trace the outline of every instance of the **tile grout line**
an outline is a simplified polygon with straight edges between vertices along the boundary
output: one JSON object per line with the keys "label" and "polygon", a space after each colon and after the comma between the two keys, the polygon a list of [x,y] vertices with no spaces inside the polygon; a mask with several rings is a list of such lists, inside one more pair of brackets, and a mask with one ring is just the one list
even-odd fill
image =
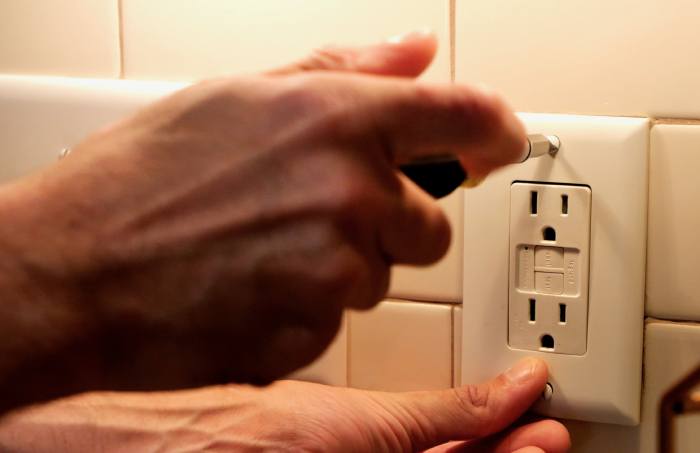
{"label": "tile grout line", "polygon": [[119,61],[119,72],[118,79],[125,79],[124,59],[124,28],[123,5],[123,0],[117,0],[118,18],[118,29]]}
{"label": "tile grout line", "polygon": [[676,319],[661,318],[656,316],[652,316],[645,313],[645,329],[647,324],[652,323],[674,324],[700,328],[700,320]]}
{"label": "tile grout line", "polygon": [[455,81],[455,77],[456,69],[455,71],[456,59],[456,0],[449,0],[449,35],[450,57],[450,78],[452,83],[456,82]]}
{"label": "tile grout line", "polygon": [[[648,300],[647,293],[647,289],[649,258],[649,246],[650,240],[649,231],[650,219],[651,215],[650,210],[651,193],[650,186],[651,182],[652,142],[652,135],[654,127],[657,123],[655,119],[649,119],[646,137],[646,147],[645,198],[645,227],[644,236],[645,234],[644,251],[643,300],[642,309],[642,316],[645,317],[646,313]],[[644,365],[644,343],[645,329],[643,326],[642,333],[642,369]]]}
{"label": "tile grout line", "polygon": [[451,317],[450,315],[450,348],[451,352],[450,354],[451,358],[450,363],[450,377],[451,387],[453,388],[457,385],[455,381],[455,343],[455,308],[454,306],[450,308]]}
{"label": "tile grout line", "polygon": [[700,119],[693,119],[671,118],[653,118],[651,117],[649,118],[652,123],[652,127],[656,125],[685,125],[689,126],[696,125],[700,125]]}
{"label": "tile grout line", "polygon": [[350,320],[351,314],[349,310],[345,310],[344,317],[345,318],[346,340],[345,352],[346,354],[345,360],[346,372],[345,370],[346,378],[345,387],[351,387],[351,348],[351,328]]}

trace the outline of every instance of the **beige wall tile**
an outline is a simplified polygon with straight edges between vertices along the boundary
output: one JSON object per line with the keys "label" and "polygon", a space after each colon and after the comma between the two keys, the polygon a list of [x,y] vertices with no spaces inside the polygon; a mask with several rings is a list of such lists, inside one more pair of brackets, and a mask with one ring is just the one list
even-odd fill
{"label": "beige wall tile", "polygon": [[460,189],[445,198],[441,199],[439,203],[446,213],[452,228],[451,245],[446,255],[435,265],[423,267],[396,266],[392,271],[392,278],[388,296],[394,298],[440,302],[462,302],[462,269],[463,237],[463,215],[464,203],[463,199],[464,191]]}
{"label": "beige wall tile", "polygon": [[447,305],[407,302],[385,301],[369,312],[350,312],[349,364],[349,385],[357,388],[392,391],[447,388],[451,386],[452,380],[452,316],[452,307]]}
{"label": "beige wall tile", "polygon": [[[674,323],[662,321],[654,321],[647,324],[645,344],[645,372],[644,379],[645,383],[643,399],[642,417],[643,421],[641,443],[643,453],[652,453],[656,451],[655,446],[656,441],[657,407],[661,398],[666,390],[700,364],[700,325],[687,323]],[[699,440],[697,434],[700,429],[700,415],[687,415],[677,427],[676,438],[678,442],[677,453],[687,453],[696,452]]]}
{"label": "beige wall tile", "polygon": [[347,314],[343,320],[341,328],[333,342],[319,358],[309,365],[295,372],[288,379],[302,380],[336,386],[347,386],[347,330],[348,318]]}
{"label": "beige wall tile", "polygon": [[351,2],[320,0],[209,0],[205,1],[185,0],[123,0],[125,59],[125,73],[128,78],[192,79],[267,69],[296,60],[315,48],[329,44],[349,44],[366,43],[422,27],[430,27],[438,33],[442,44],[440,54],[430,71],[430,77],[439,80],[449,80],[448,0],[356,0]]}
{"label": "beige wall tile", "polygon": [[666,117],[700,117],[700,90],[696,89],[700,69],[700,41],[697,34],[697,24],[700,19],[700,4],[695,0],[611,0],[604,2],[577,0],[540,0],[533,2],[518,0],[492,0],[486,1],[456,0],[456,77],[458,81],[485,83],[505,95],[516,109],[523,111]]}
{"label": "beige wall tile", "polygon": [[462,349],[462,318],[463,314],[461,305],[453,308],[453,386],[460,386],[461,384]]}
{"label": "beige wall tile", "polygon": [[682,125],[662,124],[653,127],[651,134],[647,277],[647,314],[665,319],[700,320],[700,291],[695,287],[700,266],[700,244],[697,240],[700,229],[700,204],[698,200],[700,189],[700,125]]}
{"label": "beige wall tile", "polygon": [[52,0],[38,1],[16,0],[1,0],[0,5],[0,73],[45,74],[69,76],[114,78],[119,76],[119,39],[118,0]]}

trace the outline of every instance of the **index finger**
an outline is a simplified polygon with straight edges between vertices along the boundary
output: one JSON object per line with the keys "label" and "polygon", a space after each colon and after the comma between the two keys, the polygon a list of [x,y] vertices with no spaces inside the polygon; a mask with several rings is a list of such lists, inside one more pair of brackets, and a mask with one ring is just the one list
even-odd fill
{"label": "index finger", "polygon": [[394,78],[375,78],[356,75],[356,82],[353,86],[356,98],[349,120],[349,131],[359,137],[373,136],[393,164],[402,164],[422,157],[450,154],[456,154],[472,175],[484,175],[496,168],[519,160],[526,145],[525,127],[500,97],[465,85],[439,85]]}

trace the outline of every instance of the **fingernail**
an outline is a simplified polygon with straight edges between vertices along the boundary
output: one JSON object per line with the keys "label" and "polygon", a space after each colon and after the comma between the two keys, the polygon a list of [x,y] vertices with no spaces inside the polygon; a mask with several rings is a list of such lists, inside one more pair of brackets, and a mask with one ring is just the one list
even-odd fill
{"label": "fingernail", "polygon": [[408,41],[425,38],[425,37],[434,34],[431,28],[426,28],[420,29],[394,36],[385,41],[392,44],[399,44]]}
{"label": "fingernail", "polygon": [[536,364],[535,360],[530,358],[525,358],[516,363],[515,365],[504,373],[504,375],[510,383],[515,384],[521,384],[526,382],[534,376],[534,371]]}

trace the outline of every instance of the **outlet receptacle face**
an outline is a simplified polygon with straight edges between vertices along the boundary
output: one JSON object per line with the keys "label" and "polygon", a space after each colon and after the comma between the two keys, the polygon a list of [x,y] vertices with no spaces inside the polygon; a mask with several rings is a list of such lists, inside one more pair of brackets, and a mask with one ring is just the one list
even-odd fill
{"label": "outlet receptacle face", "polygon": [[515,182],[510,186],[510,227],[509,232],[510,246],[508,332],[508,343],[511,348],[567,354],[583,355],[586,351],[588,304],[588,275],[590,228],[591,189],[585,186]]}
{"label": "outlet receptacle face", "polygon": [[[535,114],[520,114],[529,132],[557,135],[562,142],[557,157],[543,156],[493,173],[480,186],[465,191],[462,335],[462,384],[485,381],[524,357],[533,356],[547,361],[553,391],[550,400],[537,402],[534,410],[548,416],[597,422],[633,425],[639,423],[643,340],[648,152],[649,123],[647,119]],[[571,283],[566,271],[573,255],[576,278]],[[559,306],[561,300],[567,301],[564,314]],[[559,325],[561,315],[566,321],[566,326]],[[531,209],[536,208],[537,218],[532,217]],[[533,200],[533,187],[539,196]]]}

